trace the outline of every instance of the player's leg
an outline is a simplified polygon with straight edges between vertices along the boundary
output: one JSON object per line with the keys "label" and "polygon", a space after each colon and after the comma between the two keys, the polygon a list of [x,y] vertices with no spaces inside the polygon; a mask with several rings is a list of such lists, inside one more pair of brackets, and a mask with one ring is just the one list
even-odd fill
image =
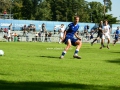
{"label": "player's leg", "polygon": [[101,45],[100,49],[102,49],[104,45],[104,35],[101,40]]}
{"label": "player's leg", "polygon": [[82,45],[82,42],[79,40],[78,39],[75,43],[76,47],[76,49],[73,56],[75,58],[82,59],[80,58],[82,57],[78,56],[78,53]]}
{"label": "player's leg", "polygon": [[93,40],[93,42],[91,42],[91,47],[93,45],[95,41],[96,41],[100,38],[99,37],[98,35],[97,38]]}
{"label": "player's leg", "polygon": [[118,40],[118,37],[115,37],[115,41],[114,39],[113,45],[115,45]]}
{"label": "player's leg", "polygon": [[108,41],[107,44],[107,48],[109,49],[110,40],[110,36],[108,34],[107,36]]}
{"label": "player's leg", "polygon": [[60,59],[64,58],[65,55],[68,50],[71,46],[71,40],[69,39],[68,38],[67,45],[62,53],[60,57]]}
{"label": "player's leg", "polygon": [[101,45],[100,49],[102,49],[104,45],[104,43],[105,35],[103,35],[102,34]]}
{"label": "player's leg", "polygon": [[59,41],[60,44],[62,40],[62,39],[60,36]]}

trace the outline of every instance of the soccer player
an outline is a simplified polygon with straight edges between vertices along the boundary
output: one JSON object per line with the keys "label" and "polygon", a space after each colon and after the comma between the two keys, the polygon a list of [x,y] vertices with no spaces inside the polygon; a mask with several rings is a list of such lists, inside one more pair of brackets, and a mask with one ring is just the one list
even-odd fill
{"label": "soccer player", "polygon": [[119,38],[120,30],[120,28],[118,26],[117,29],[115,32],[115,39],[113,45],[115,45]]}
{"label": "soccer player", "polygon": [[108,21],[106,20],[105,19],[103,29],[103,33],[101,42],[101,46],[100,49],[102,49],[104,44],[104,41],[107,37],[108,42],[107,43],[107,47],[109,50],[110,37],[110,26],[108,25]]}
{"label": "soccer player", "polygon": [[64,29],[64,24],[61,24],[61,26],[59,30],[60,32],[60,34],[59,39],[60,37],[59,42],[60,44],[63,38],[65,27]]}
{"label": "soccer player", "polygon": [[[71,46],[71,45],[76,46],[76,49],[74,53],[73,58],[81,59],[80,55],[79,57],[78,54],[78,53],[82,45],[82,43],[80,37],[78,36],[76,32],[78,31],[79,27],[78,23],[79,21],[79,17],[77,16],[74,17],[74,22],[70,23],[64,32],[63,41],[67,46],[65,48],[60,57],[60,59],[64,58],[65,55],[68,50]],[[76,38],[73,37],[76,36]]]}
{"label": "soccer player", "polygon": [[98,29],[98,34],[96,38],[96,39],[93,40],[93,42],[91,42],[91,47],[94,43],[94,42],[98,40],[98,39],[102,39],[103,30],[102,32],[103,26],[103,21],[100,21],[100,23]]}
{"label": "soccer player", "polygon": [[12,28],[12,22],[9,26],[8,31],[8,43],[10,41]]}

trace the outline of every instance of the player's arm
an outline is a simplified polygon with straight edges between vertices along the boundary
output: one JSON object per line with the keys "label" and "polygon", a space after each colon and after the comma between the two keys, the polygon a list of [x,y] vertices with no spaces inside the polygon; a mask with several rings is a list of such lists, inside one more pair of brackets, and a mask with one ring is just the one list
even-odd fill
{"label": "player's arm", "polygon": [[65,38],[66,36],[66,34],[70,26],[69,24],[64,31],[62,42]]}
{"label": "player's arm", "polygon": [[112,30],[110,26],[109,27],[109,34],[110,34]]}
{"label": "player's arm", "polygon": [[81,40],[82,39],[78,36],[77,32],[73,35],[75,35],[77,39]]}
{"label": "player's arm", "polygon": [[102,32],[104,35],[105,30],[104,26],[103,25]]}
{"label": "player's arm", "polygon": [[63,38],[62,42],[65,38],[66,36],[66,30],[64,30]]}

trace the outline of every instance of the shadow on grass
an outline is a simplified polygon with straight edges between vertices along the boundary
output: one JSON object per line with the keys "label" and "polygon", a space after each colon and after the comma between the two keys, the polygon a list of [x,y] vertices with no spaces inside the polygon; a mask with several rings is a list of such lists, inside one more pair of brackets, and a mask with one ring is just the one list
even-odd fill
{"label": "shadow on grass", "polygon": [[59,57],[51,56],[38,56],[40,57],[51,58],[55,58],[59,59]]}
{"label": "shadow on grass", "polygon": [[115,59],[117,60],[105,60],[110,63],[115,63],[120,65],[120,59]]}
{"label": "shadow on grass", "polygon": [[16,82],[15,83],[13,82],[2,81],[1,79],[0,84],[0,90],[120,90],[120,87],[114,86],[109,86],[95,85],[80,84],[71,83],[59,82]]}
{"label": "shadow on grass", "polygon": [[111,52],[114,53],[120,53],[119,51],[117,52]]}

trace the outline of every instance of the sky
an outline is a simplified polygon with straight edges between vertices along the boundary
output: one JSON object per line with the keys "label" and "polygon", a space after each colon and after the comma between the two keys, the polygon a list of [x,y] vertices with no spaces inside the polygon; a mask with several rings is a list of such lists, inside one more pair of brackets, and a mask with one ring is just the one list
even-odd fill
{"label": "sky", "polygon": [[[118,20],[120,20],[120,11],[119,13],[120,9],[119,11],[120,0],[111,0],[112,2],[112,10],[108,12],[108,14],[112,14],[114,16],[112,17],[117,17]],[[104,0],[84,0],[90,2],[94,1],[101,2],[103,4],[104,4],[103,1]]]}

